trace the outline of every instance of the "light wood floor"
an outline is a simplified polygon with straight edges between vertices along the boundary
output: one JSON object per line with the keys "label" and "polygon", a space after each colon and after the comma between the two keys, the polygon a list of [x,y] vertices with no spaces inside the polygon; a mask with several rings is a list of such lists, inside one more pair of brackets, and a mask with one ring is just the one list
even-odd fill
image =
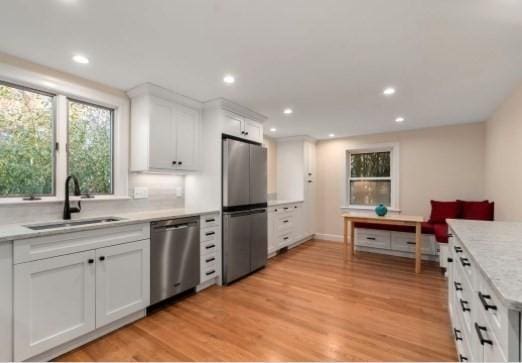
{"label": "light wood floor", "polygon": [[424,272],[417,276],[413,270],[413,260],[402,258],[365,253],[360,253],[352,260],[343,263],[342,243],[311,241],[272,259],[265,269],[228,287],[213,287],[154,313],[139,321],[58,358],[63,361],[296,361],[456,361],[456,354],[448,319],[445,282],[436,263],[424,263]]}

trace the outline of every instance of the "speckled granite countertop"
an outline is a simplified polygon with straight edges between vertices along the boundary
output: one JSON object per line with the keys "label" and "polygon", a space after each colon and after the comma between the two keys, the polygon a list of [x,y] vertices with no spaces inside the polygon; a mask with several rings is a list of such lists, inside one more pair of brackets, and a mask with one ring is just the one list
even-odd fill
{"label": "speckled granite countertop", "polygon": [[305,201],[301,200],[271,200],[273,201],[268,201],[268,206],[273,207],[271,206],[276,206],[288,204],[293,204],[302,203]]}
{"label": "speckled granite countertop", "polygon": [[[179,218],[218,213],[220,210],[201,210],[179,209],[171,209],[167,210],[147,211],[122,214],[116,214],[104,216],[100,216],[100,218],[107,217],[112,217],[121,218],[121,220],[107,223],[74,226],[43,230],[32,230],[24,226],[29,225],[48,223],[54,223],[53,221],[38,222],[22,224],[18,224],[0,225],[0,242],[36,237],[61,234],[65,233],[114,227],[140,223],[144,223],[162,220],[172,218]],[[83,220],[95,219],[96,217],[79,218]],[[55,221],[55,223],[63,223],[65,221]]]}
{"label": "speckled granite countertop", "polygon": [[508,308],[516,310],[522,310],[522,223],[512,222],[490,222],[463,220],[448,220],[448,224],[461,241],[467,251],[476,264],[483,276],[487,279]]}

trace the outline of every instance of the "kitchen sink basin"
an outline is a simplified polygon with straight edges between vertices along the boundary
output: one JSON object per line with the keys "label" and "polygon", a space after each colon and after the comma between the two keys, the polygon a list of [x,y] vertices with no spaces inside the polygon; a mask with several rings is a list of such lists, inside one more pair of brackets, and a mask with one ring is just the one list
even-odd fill
{"label": "kitchen sink basin", "polygon": [[70,221],[58,222],[54,222],[39,224],[29,225],[25,225],[25,227],[34,230],[43,230],[56,229],[70,227],[86,225],[102,224],[114,222],[123,220],[123,218],[111,217],[106,217],[104,218],[90,219]]}

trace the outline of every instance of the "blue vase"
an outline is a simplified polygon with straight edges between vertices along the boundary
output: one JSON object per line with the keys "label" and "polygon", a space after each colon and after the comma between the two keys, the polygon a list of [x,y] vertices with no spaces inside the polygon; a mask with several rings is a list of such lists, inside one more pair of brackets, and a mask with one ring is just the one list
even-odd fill
{"label": "blue vase", "polygon": [[385,205],[381,204],[379,204],[375,209],[376,214],[381,217],[383,217],[387,214],[388,210]]}

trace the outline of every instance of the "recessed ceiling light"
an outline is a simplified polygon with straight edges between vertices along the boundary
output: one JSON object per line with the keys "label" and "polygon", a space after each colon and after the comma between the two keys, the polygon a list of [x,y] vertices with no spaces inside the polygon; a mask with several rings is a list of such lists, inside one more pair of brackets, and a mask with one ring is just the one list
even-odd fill
{"label": "recessed ceiling light", "polygon": [[235,77],[229,74],[227,75],[225,75],[223,79],[223,82],[227,84],[234,84],[235,82]]}
{"label": "recessed ceiling light", "polygon": [[275,128],[270,128],[271,133],[272,132],[276,132],[278,130]]}
{"label": "recessed ceiling light", "polygon": [[294,113],[292,112],[294,111],[290,108],[285,108],[287,109],[284,109],[283,113],[287,115]]}
{"label": "recessed ceiling light", "polygon": [[81,64],[87,64],[89,63],[89,59],[87,57],[77,54],[79,55],[74,55],[72,59],[73,59],[74,62]]}
{"label": "recessed ceiling light", "polygon": [[398,117],[394,120],[398,123],[401,123],[405,121],[405,118],[403,117]]}
{"label": "recessed ceiling light", "polygon": [[383,95],[388,96],[390,96],[396,93],[396,89],[392,87],[388,87],[383,90]]}
{"label": "recessed ceiling light", "polygon": [[329,134],[330,139],[331,138],[335,137],[335,134],[331,133],[332,134]]}

